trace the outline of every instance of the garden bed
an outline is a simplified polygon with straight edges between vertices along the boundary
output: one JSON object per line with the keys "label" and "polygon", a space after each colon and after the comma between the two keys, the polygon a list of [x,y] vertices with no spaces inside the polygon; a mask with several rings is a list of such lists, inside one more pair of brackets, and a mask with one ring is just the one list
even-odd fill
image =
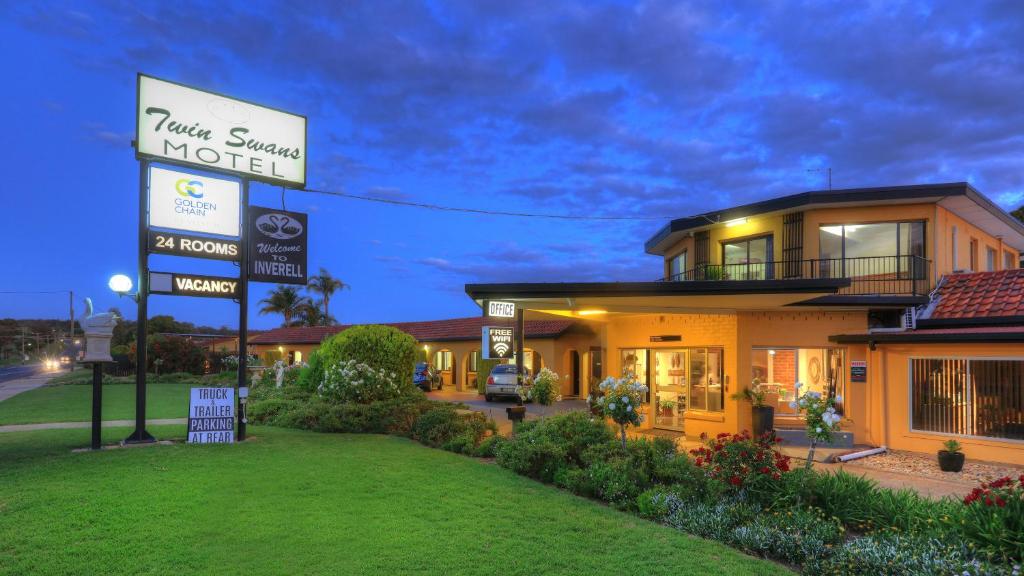
{"label": "garden bed", "polygon": [[966,483],[972,485],[992,481],[1005,476],[1016,477],[1024,473],[1024,468],[998,464],[975,462],[968,458],[961,472],[944,472],[939,469],[935,455],[901,451],[890,451],[890,452],[850,461],[850,466],[859,466],[886,471],[907,474],[911,476]]}

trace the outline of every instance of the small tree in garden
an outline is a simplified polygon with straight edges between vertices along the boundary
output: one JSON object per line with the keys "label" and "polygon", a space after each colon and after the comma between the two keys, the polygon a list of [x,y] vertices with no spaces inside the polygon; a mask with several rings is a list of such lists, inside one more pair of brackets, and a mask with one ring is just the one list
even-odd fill
{"label": "small tree in garden", "polygon": [[626,375],[620,378],[607,377],[598,387],[604,395],[596,400],[602,415],[611,419],[619,425],[622,445],[626,449],[626,427],[631,426],[637,426],[643,422],[644,418],[640,411],[644,394],[648,391],[648,387],[638,382],[634,375]]}
{"label": "small tree in garden", "polygon": [[809,390],[801,395],[800,390],[804,384],[796,383],[797,398],[789,406],[804,414],[806,425],[806,433],[810,441],[810,446],[805,466],[805,470],[811,467],[817,443],[830,443],[833,437],[833,433],[839,430],[839,423],[842,417],[836,412],[835,405],[843,401],[841,396],[831,397],[825,397],[819,392]]}

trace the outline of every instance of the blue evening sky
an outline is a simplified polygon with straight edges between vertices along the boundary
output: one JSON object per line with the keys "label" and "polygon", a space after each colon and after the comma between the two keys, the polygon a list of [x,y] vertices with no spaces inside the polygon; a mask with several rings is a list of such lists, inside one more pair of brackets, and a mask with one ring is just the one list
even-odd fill
{"label": "blue evening sky", "polygon": [[[309,187],[444,205],[549,213],[673,217],[825,186],[823,174],[809,169],[832,166],[835,188],[968,180],[1006,209],[1024,204],[1024,2],[640,2],[496,2],[473,0],[464,2],[0,2],[0,60],[5,80],[0,148],[3,167],[0,290],[73,290],[104,309],[115,305],[134,318],[132,302],[110,295],[105,282],[113,272],[135,273],[138,166],[132,152],[136,72],[144,72],[307,115],[309,124]],[[643,254],[642,243],[665,222],[585,223],[433,212],[288,191],[287,207],[310,213],[310,269],[324,266],[353,287],[332,301],[331,310],[342,323],[434,319],[479,313],[462,289],[466,282],[517,281],[650,280],[662,273],[659,259]],[[149,310],[202,324],[236,326],[236,306],[228,301],[153,296]],[[66,317],[66,295],[0,295],[0,317]],[[153,269],[232,274],[231,264],[154,256]],[[280,189],[254,184],[253,204],[280,206]],[[273,327],[281,318],[256,315],[253,303],[252,327]],[[270,285],[252,284],[253,301],[264,296]]]}

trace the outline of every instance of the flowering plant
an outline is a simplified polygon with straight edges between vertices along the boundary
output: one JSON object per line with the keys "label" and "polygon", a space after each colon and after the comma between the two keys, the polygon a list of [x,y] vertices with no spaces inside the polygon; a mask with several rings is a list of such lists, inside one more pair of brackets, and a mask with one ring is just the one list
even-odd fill
{"label": "flowering plant", "polygon": [[704,470],[710,478],[721,481],[730,489],[737,492],[743,490],[767,495],[782,478],[782,474],[790,471],[789,457],[782,454],[774,447],[779,440],[770,433],[755,439],[748,431],[739,434],[721,433],[711,439],[705,432],[700,436],[704,446],[690,451],[696,466]]}
{"label": "flowering plant", "polygon": [[640,411],[644,395],[648,390],[647,386],[638,382],[634,375],[628,374],[620,378],[609,377],[599,384],[599,388],[604,395],[597,399],[597,403],[603,416],[611,419],[619,425],[623,448],[626,448],[626,427],[631,426],[637,426],[645,420]]}
{"label": "flowering plant", "polygon": [[788,405],[792,408],[804,414],[806,425],[806,433],[810,441],[810,447],[805,468],[810,468],[817,443],[830,443],[833,437],[833,433],[839,430],[839,424],[842,418],[837,412],[835,406],[843,401],[841,396],[827,397],[818,392],[809,390],[800,395],[800,390],[804,385],[798,382],[795,386],[798,397]]}
{"label": "flowering plant", "polygon": [[983,483],[971,491],[963,500],[965,508],[962,529],[966,536],[986,550],[1002,557],[1017,560],[1024,559],[1024,474],[1016,479],[1004,477],[988,483]]}
{"label": "flowering plant", "polygon": [[383,369],[377,369],[355,360],[348,360],[325,367],[323,381],[316,390],[321,397],[338,402],[363,404],[395,398],[406,392],[396,374]]}
{"label": "flowering plant", "polygon": [[556,401],[563,399],[559,393],[559,385],[560,379],[557,373],[545,367],[541,369],[525,392],[526,399],[531,399],[544,406],[549,406]]}
{"label": "flowering plant", "polygon": [[[230,355],[223,357],[221,361],[224,369],[229,370],[237,370],[239,366],[239,355],[235,354],[236,355]],[[261,364],[258,356],[249,354],[247,357],[247,366],[257,366]]]}

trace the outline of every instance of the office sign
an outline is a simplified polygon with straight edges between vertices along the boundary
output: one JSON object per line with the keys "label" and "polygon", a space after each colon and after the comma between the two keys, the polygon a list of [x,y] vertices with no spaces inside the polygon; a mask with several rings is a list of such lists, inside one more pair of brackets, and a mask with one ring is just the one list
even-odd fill
{"label": "office sign", "polygon": [[149,226],[154,227],[235,237],[239,237],[240,227],[240,185],[238,181],[215,178],[152,166],[149,170]]}
{"label": "office sign", "polygon": [[307,214],[250,206],[248,231],[249,251],[249,277],[250,281],[303,285],[307,284]]}
{"label": "office sign", "polygon": [[229,261],[239,261],[241,243],[237,240],[224,240],[170,232],[148,230],[148,252],[154,253]]}
{"label": "office sign", "polygon": [[484,350],[484,359],[503,359],[512,358],[514,351],[514,329],[510,327],[498,326],[485,326],[482,330],[482,350]]}
{"label": "office sign", "polygon": [[243,177],[291,187],[304,187],[306,180],[306,117],[289,113],[237,99],[140,74],[137,86],[137,108],[136,147],[138,156],[228,171]]}
{"label": "office sign", "polygon": [[486,316],[493,318],[514,318],[516,313],[515,302],[491,301],[486,302]]}
{"label": "office sign", "polygon": [[213,443],[234,443],[235,408],[233,388],[207,388],[191,388],[190,393],[188,424],[188,443],[196,444]]}
{"label": "office sign", "polygon": [[865,383],[867,374],[867,361],[850,361],[850,381],[853,382]]}
{"label": "office sign", "polygon": [[682,335],[653,335],[648,338],[651,343],[668,342],[678,342],[682,341]]}
{"label": "office sign", "polygon": [[186,296],[212,297],[238,299],[240,282],[239,278],[221,277],[179,273],[150,272],[149,279],[149,293],[154,294],[164,294]]}

